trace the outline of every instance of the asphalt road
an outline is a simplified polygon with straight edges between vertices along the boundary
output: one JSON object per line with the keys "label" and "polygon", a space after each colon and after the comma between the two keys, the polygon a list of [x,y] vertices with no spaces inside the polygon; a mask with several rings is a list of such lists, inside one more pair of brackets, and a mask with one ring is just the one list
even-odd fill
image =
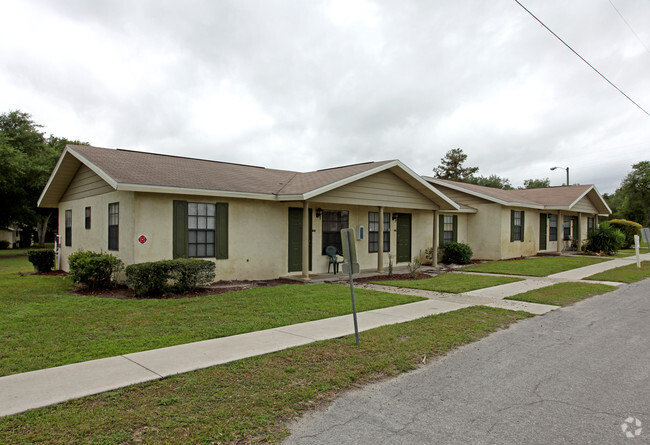
{"label": "asphalt road", "polygon": [[[461,349],[416,371],[344,395],[323,411],[312,412],[293,425],[287,444],[414,444],[418,443],[455,444],[650,444],[650,283],[649,279],[550,313],[520,322],[510,328]],[[623,432],[622,426],[630,416],[634,419]]]}

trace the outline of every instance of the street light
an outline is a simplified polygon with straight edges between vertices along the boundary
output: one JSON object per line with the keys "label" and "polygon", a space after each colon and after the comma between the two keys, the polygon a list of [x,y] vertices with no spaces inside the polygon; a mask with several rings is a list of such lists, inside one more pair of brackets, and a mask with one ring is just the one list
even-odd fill
{"label": "street light", "polygon": [[559,168],[561,169],[565,169],[566,171],[566,185],[569,186],[569,167],[560,167],[556,166],[549,169],[552,171],[553,171]]}

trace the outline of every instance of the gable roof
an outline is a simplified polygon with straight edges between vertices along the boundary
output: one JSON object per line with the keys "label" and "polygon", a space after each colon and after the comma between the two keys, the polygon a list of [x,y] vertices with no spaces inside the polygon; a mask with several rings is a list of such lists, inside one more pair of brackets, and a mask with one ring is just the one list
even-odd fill
{"label": "gable roof", "polygon": [[603,215],[611,214],[611,210],[594,185],[583,185],[563,186],[529,189],[507,190],[473,184],[430,177],[423,177],[432,184],[448,188],[506,206],[512,206],[539,209],[554,210],[570,210],[584,198],[588,197],[599,213]]}
{"label": "gable roof", "polygon": [[398,160],[362,163],[304,173],[223,162],[126,150],[102,148],[82,145],[68,145],[63,152],[48,181],[38,202],[40,207],[55,207],[82,163],[88,167],[115,190],[234,197],[286,201],[293,201],[310,199],[335,188],[388,169],[443,209],[458,209],[458,205],[412,171]]}

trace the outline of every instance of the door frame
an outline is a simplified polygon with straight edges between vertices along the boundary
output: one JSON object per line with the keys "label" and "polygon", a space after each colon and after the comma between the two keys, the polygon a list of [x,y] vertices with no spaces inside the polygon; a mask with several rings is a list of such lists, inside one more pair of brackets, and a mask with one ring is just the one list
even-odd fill
{"label": "door frame", "polygon": [[[288,207],[288,217],[287,221],[288,225],[287,264],[288,272],[297,272],[302,271],[302,237],[303,209],[302,207]],[[291,252],[292,234],[292,226],[291,222],[292,212],[297,221],[299,215],[299,237],[296,237],[296,240],[299,239],[300,253],[297,263],[297,268],[292,268],[292,259]],[[312,231],[313,226],[312,217],[312,209],[309,209],[309,270],[312,270],[313,263],[312,254],[313,250]]]}

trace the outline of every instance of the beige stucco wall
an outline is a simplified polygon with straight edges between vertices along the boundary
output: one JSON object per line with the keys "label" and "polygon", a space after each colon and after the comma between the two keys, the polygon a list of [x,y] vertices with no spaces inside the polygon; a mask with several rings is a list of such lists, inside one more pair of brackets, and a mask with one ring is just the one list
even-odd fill
{"label": "beige stucco wall", "polygon": [[[536,255],[538,251],[539,235],[539,212],[535,210],[513,207],[501,207],[501,259],[514,258],[524,256]],[[520,211],[525,211],[524,224],[524,241],[510,241],[511,231],[511,210]]]}
{"label": "beige stucco wall", "polygon": [[[81,250],[111,253],[119,258],[126,264],[131,264],[134,260],[134,245],[128,241],[133,239],[134,225],[134,192],[127,192],[114,191],[103,194],[59,203],[59,233],[61,237],[60,266],[62,270],[69,270],[67,259],[70,254]],[[108,251],[108,203],[119,202],[119,251]],[[65,210],[72,210],[72,246],[65,246]],[[85,210],[87,206],[91,206],[91,229],[85,229]]]}

